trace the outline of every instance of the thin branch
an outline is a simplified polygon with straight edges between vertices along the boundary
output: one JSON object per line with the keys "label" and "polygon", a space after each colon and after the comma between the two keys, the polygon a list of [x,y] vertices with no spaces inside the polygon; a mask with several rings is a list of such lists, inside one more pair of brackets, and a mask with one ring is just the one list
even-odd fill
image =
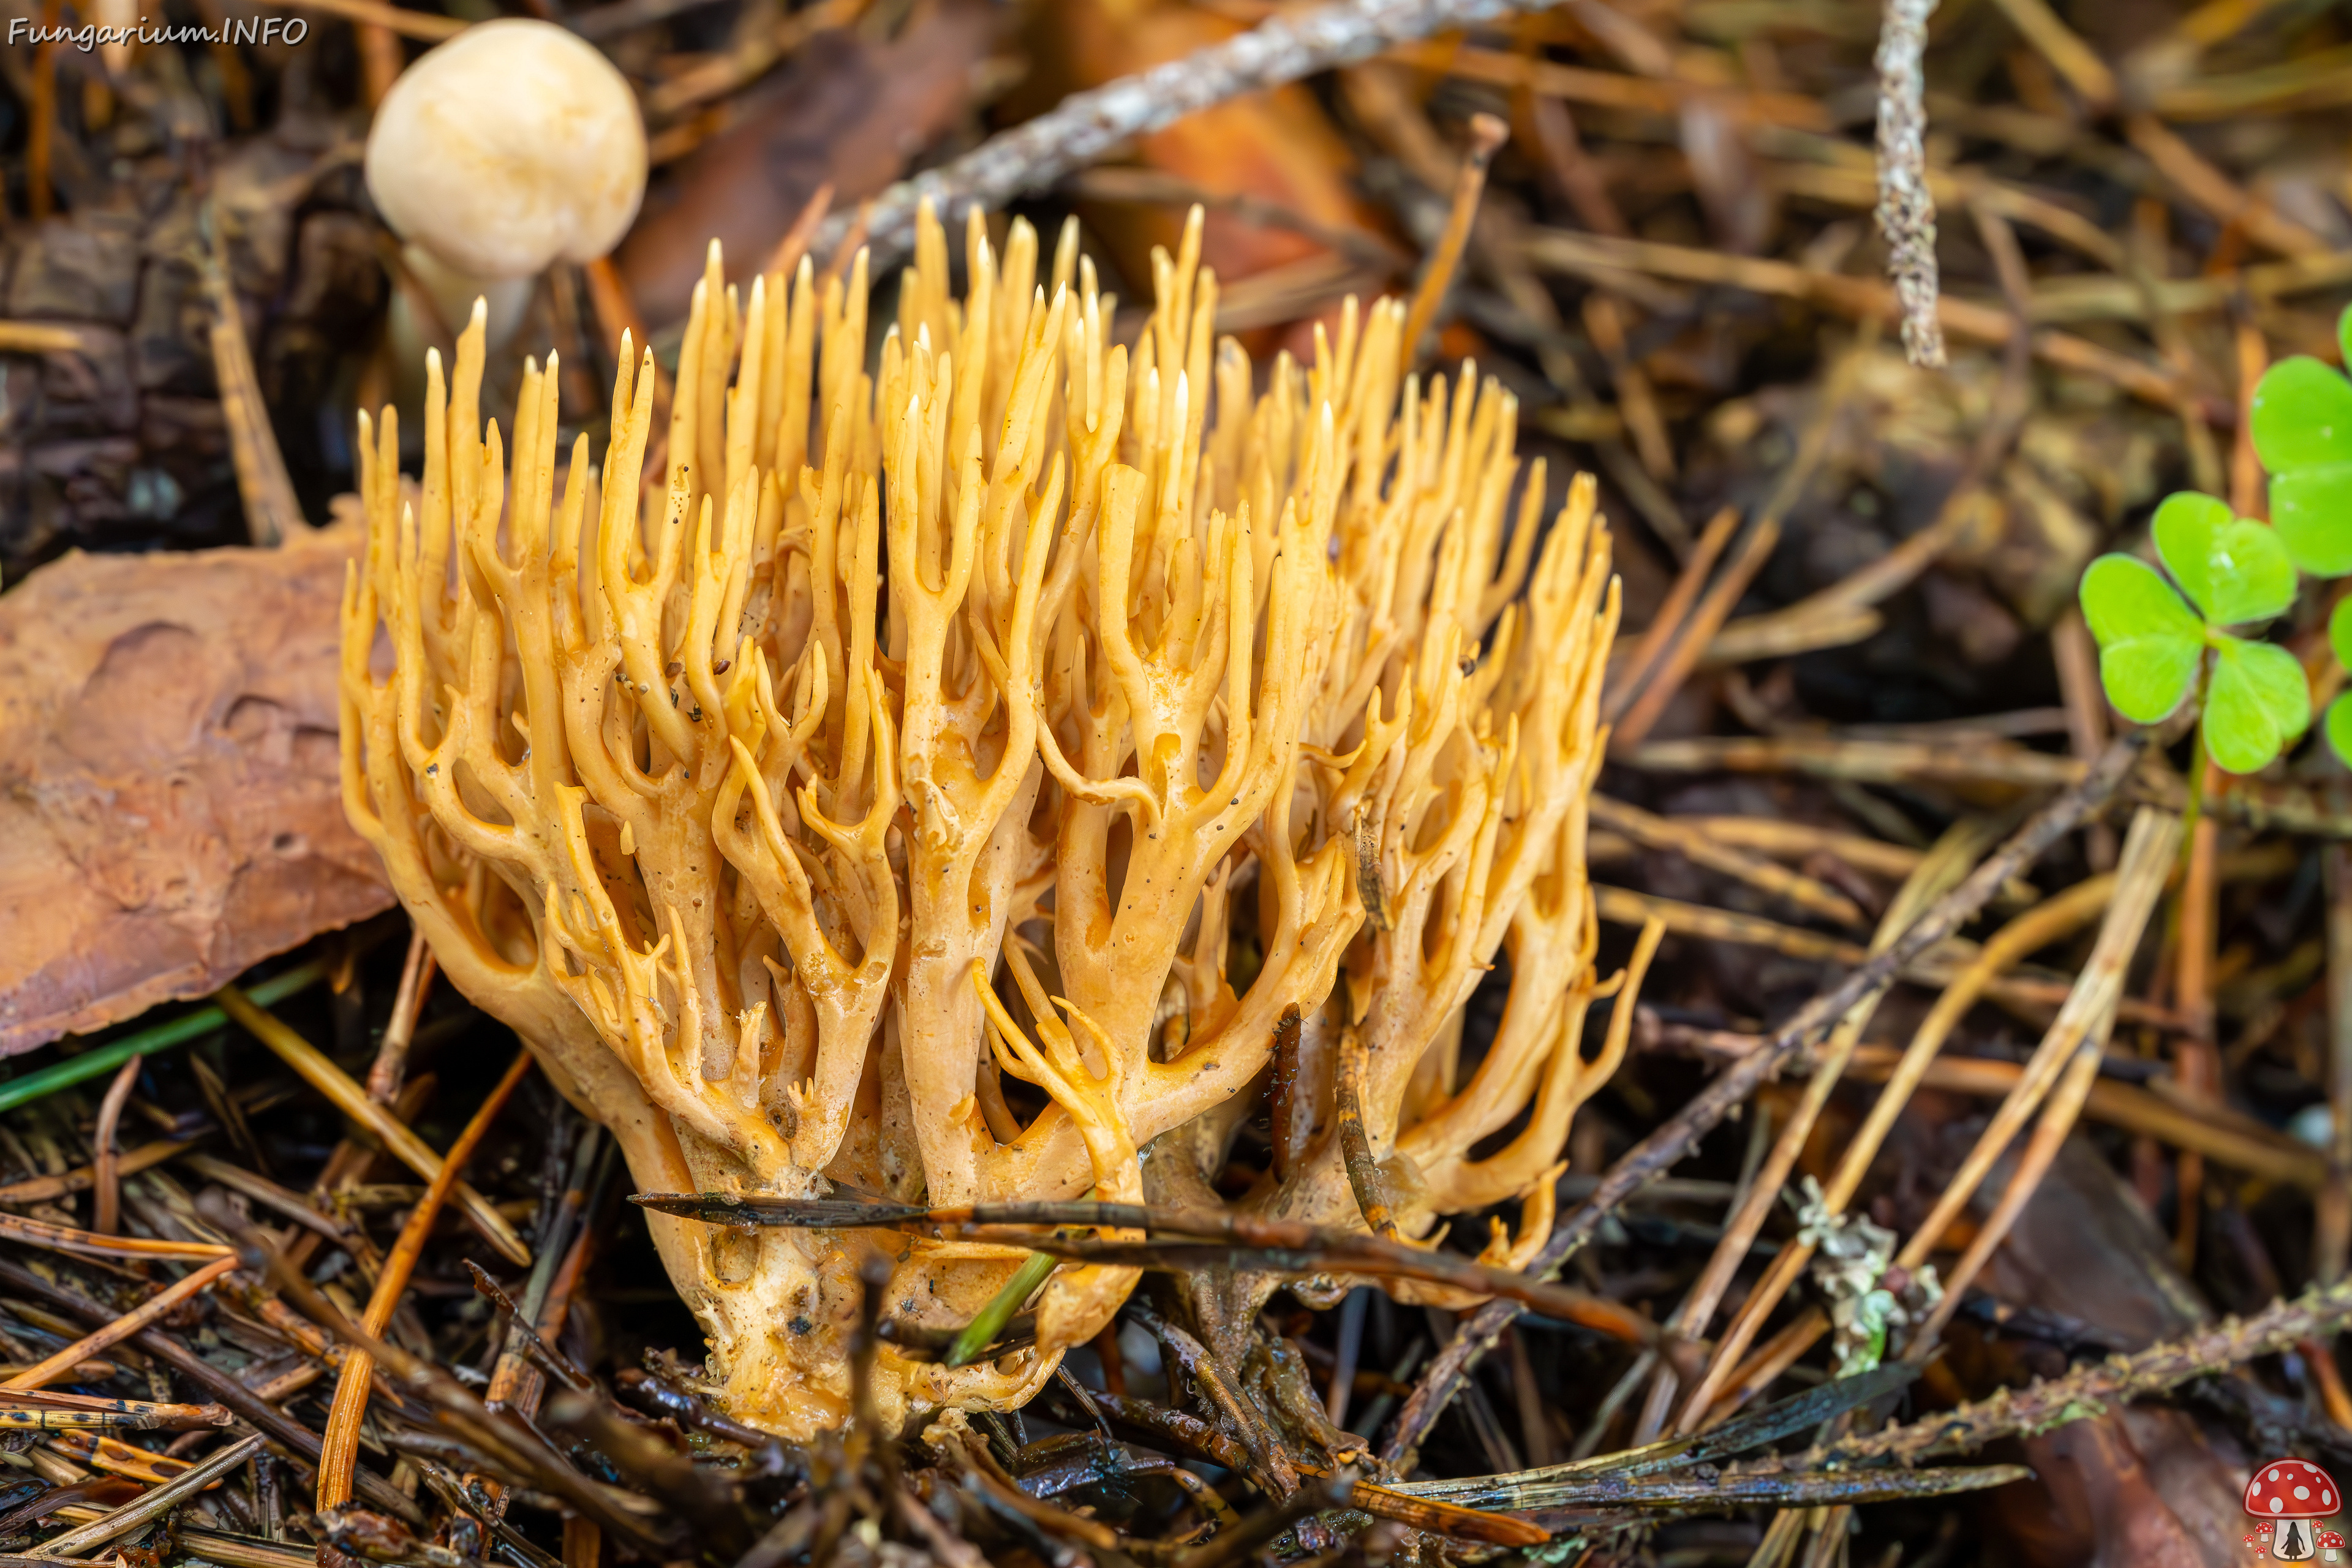
{"label": "thin branch", "polygon": [[1396,46],[1546,8],[1538,0],[1342,0],[1300,15],[1275,16],[1247,32],[1160,66],[1066,98],[1052,110],[994,137],[952,163],[891,186],[856,215],[837,212],[826,220],[811,248],[814,255],[840,254],[854,227],[862,223],[877,269],[911,248],[918,209],[926,199],[936,204],[943,219],[955,220],[971,207],[995,208],[1020,195],[1045,189],[1130,140],[1218,103],[1376,56]]}
{"label": "thin branch", "polygon": [[98,1520],[41,1543],[38,1554],[47,1557],[69,1557],[142,1528],[209,1487],[260,1451],[268,1439],[257,1432],[221,1449],[171,1480]]}
{"label": "thin branch", "polygon": [[1987,1398],[1907,1425],[1847,1437],[1826,1447],[1745,1467],[1750,1474],[1769,1467],[1805,1469],[1829,1463],[1845,1465],[1871,1461],[1916,1462],[1931,1457],[1970,1452],[2004,1437],[2039,1434],[2250,1361],[2336,1331],[2352,1316],[2352,1281],[2308,1291],[2294,1300],[2280,1300],[2250,1319],[2231,1318],[2188,1336],[2126,1356],[2116,1355],[2021,1390],[2001,1389]]}
{"label": "thin branch", "polygon": [[1877,123],[1878,226],[1887,248],[1889,275],[1902,307],[1901,333],[1911,364],[1941,368],[1947,362],[1937,304],[1938,286],[1934,203],[1926,174],[1923,58],[1927,41],[1927,24],[1937,0],[1886,0],[1874,62],[1879,77]]}
{"label": "thin branch", "polygon": [[1467,243],[1494,156],[1508,137],[1507,127],[1498,117],[1481,112],[1471,118],[1472,145],[1456,175],[1448,220],[1412,297],[1400,346],[1404,367],[1409,370],[1415,363],[1419,344],[1434,323]]}
{"label": "thin branch", "polygon": [[136,1058],[125,1060],[102,1100],[93,1134],[93,1177],[94,1197],[90,1228],[100,1235],[113,1235],[118,1228],[120,1206],[120,1153],[118,1137],[121,1117],[142,1068]]}

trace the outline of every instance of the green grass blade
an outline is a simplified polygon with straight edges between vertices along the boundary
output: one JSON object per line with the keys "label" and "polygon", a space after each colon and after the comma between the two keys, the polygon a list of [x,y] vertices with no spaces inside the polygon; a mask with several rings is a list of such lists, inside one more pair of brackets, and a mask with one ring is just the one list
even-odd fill
{"label": "green grass blade", "polygon": [[[208,1005],[179,1016],[139,1029],[0,1086],[0,1113],[9,1110],[87,1079],[113,1072],[126,1060],[178,1046],[226,1026],[228,1019],[219,1007]],[[268,1007],[324,979],[329,966],[323,958],[305,963],[248,987],[247,994],[257,1005]]]}
{"label": "green grass blade", "polygon": [[944,1363],[951,1369],[975,1362],[1034,1291],[1048,1279],[1058,1260],[1046,1253],[1032,1252],[1004,1286],[959,1333],[950,1348]]}

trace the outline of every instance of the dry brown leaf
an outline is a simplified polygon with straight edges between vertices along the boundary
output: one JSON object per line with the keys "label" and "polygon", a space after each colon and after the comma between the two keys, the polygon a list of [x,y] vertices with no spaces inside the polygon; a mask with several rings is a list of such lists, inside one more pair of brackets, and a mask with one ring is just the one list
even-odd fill
{"label": "dry brown leaf", "polygon": [[820,184],[832,184],[835,210],[851,211],[901,175],[909,158],[955,123],[966,110],[975,68],[990,51],[996,23],[988,7],[970,0],[924,0],[894,40],[877,45],[849,32],[820,33],[742,100],[740,121],[698,150],[649,192],[645,210],[615,256],[615,263],[642,316],[656,326],[684,317],[713,238],[721,242],[733,276],[768,258]]}
{"label": "dry brown leaf", "polygon": [[339,528],[295,534],[283,548],[124,556],[73,554],[41,569],[0,598],[0,1055],[20,1052],[69,1032],[88,1032],[164,1001],[204,995],[258,961],[390,906],[374,858],[344,823],[337,778],[337,607],[354,533]]}

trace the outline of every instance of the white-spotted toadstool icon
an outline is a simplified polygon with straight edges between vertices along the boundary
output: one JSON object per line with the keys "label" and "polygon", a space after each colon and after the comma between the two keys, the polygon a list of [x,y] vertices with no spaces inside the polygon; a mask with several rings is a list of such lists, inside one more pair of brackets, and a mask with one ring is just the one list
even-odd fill
{"label": "white-spotted toadstool icon", "polygon": [[2340,1533],[2332,1530],[2319,1531],[2318,1542],[2324,1562],[2334,1563],[2339,1561],[2339,1555],[2346,1547],[2346,1538]]}
{"label": "white-spotted toadstool icon", "polygon": [[2317,1527],[2314,1522],[2336,1513],[2341,1503],[2333,1479],[2316,1467],[2301,1460],[2281,1458],[2260,1467],[2249,1479],[2243,1505],[2249,1515],[2273,1523],[2272,1554],[2281,1562],[2310,1561],[2317,1555]]}

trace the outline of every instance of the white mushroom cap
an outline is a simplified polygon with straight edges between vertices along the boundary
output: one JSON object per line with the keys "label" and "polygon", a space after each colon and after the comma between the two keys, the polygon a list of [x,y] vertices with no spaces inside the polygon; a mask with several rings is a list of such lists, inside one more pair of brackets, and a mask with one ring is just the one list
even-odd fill
{"label": "white mushroom cap", "polygon": [[640,111],[627,81],[598,50],[560,26],[510,17],[478,25],[426,53],[400,76],[376,113],[364,157],[367,184],[381,214],[402,237],[425,247],[457,271],[482,279],[524,278],[559,261],[587,262],[605,256],[621,239],[639,207],[647,174],[647,146]]}

